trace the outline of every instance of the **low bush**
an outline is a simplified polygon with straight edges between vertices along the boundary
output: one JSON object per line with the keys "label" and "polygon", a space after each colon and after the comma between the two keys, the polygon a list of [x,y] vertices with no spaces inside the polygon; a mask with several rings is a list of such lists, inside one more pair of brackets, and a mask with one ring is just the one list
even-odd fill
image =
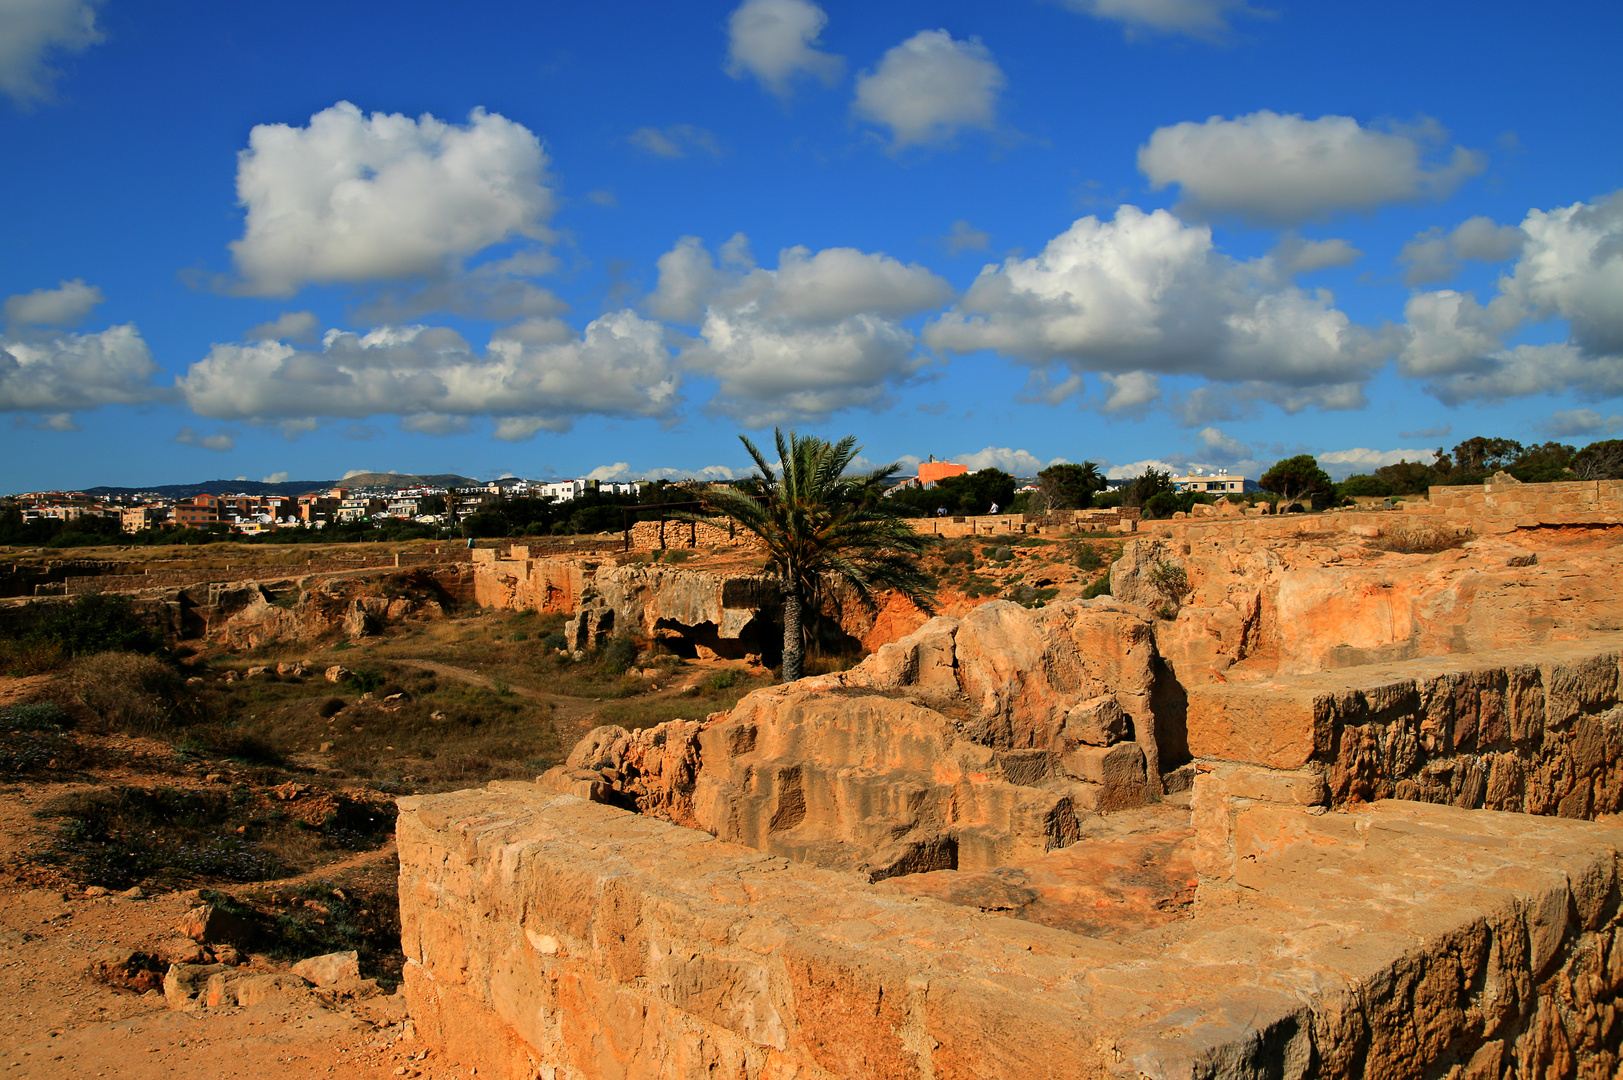
{"label": "low bush", "polygon": [[0,727],[14,731],[49,732],[62,731],[72,726],[72,718],[55,702],[41,702],[37,703],[12,705],[0,710]]}
{"label": "low bush", "polygon": [[195,710],[180,675],[172,667],[153,657],[131,652],[107,652],[81,658],[74,663],[67,682],[73,698],[93,715],[88,726],[95,730],[139,734],[154,734],[177,727],[195,719]]}
{"label": "low bush", "polygon": [[626,638],[615,638],[606,645],[601,656],[604,670],[611,675],[622,675],[635,663],[638,653],[636,643]]}

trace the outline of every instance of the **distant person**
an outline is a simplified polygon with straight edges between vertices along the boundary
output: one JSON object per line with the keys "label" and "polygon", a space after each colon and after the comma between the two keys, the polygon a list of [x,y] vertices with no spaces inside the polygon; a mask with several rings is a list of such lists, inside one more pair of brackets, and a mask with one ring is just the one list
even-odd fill
{"label": "distant person", "polygon": [[936,513],[938,517],[945,517],[947,514],[947,509],[944,505],[940,505]]}
{"label": "distant person", "polygon": [[989,514],[996,515],[999,511],[999,505],[995,502],[993,502],[990,507]]}

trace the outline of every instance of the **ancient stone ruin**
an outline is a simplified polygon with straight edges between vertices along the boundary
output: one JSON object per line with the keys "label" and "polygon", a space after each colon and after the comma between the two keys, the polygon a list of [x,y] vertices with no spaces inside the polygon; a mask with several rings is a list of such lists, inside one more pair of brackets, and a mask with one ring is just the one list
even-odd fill
{"label": "ancient stone ruin", "polygon": [[754,692],[731,711],[641,731],[599,728],[538,782],[402,800],[399,835],[407,993],[419,1032],[484,1077],[1553,1077],[1614,1075],[1623,1036],[1617,813],[1623,796],[1623,511],[1599,503],[1545,510],[1529,484],[1498,514],[1487,490],[1467,515],[1419,511],[1146,522],[1112,570],[1112,596],[1029,609],[996,601],[881,646],[856,669]]}

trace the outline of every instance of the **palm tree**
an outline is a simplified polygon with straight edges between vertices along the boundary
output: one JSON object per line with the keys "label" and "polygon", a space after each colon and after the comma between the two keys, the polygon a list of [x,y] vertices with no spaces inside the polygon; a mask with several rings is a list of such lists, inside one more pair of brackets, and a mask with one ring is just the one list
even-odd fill
{"label": "palm tree", "polygon": [[826,576],[846,582],[870,608],[874,589],[894,588],[927,612],[933,612],[934,586],[917,562],[935,538],[919,534],[881,505],[884,479],[895,469],[893,465],[855,476],[844,475],[860,449],[851,435],[833,444],[821,438],[776,430],[775,434],[781,477],[747,436],[740,436],[760,472],[752,480],[759,494],[755,497],[733,488],[710,488],[700,497],[708,512],[729,518],[760,540],[768,555],[766,570],[778,579],[784,603],[783,682],[801,679],[804,669],[804,632],[808,606],[814,610]]}

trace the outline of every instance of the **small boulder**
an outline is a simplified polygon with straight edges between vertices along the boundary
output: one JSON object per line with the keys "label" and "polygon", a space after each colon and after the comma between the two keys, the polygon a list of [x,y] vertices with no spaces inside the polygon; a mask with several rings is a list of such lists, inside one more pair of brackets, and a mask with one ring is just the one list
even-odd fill
{"label": "small boulder", "polygon": [[169,964],[188,965],[201,964],[207,962],[207,953],[200,944],[188,937],[177,937],[165,941],[157,946],[156,953],[161,960]]}
{"label": "small boulder", "polygon": [[250,678],[265,676],[270,670],[268,666],[254,666],[247,669],[246,676]]}
{"label": "small boulder", "polygon": [[330,987],[346,980],[357,980],[360,976],[357,952],[352,950],[313,957],[302,960],[292,966],[291,972],[320,987]]}
{"label": "small boulder", "polygon": [[309,982],[296,974],[284,972],[245,977],[236,981],[234,987],[238,1004],[244,1007],[271,1002],[291,1002],[314,999]]}
{"label": "small boulder", "polygon": [[242,944],[252,936],[253,926],[246,920],[209,904],[203,904],[189,910],[176,926],[176,930],[194,942],[202,944],[227,943]]}
{"label": "small boulder", "polygon": [[190,1011],[200,1007],[205,1003],[198,999],[213,975],[228,970],[224,965],[209,964],[176,963],[171,965],[163,980],[163,994],[170,1009]]}
{"label": "small boulder", "polygon": [[334,683],[341,683],[346,681],[353,677],[353,673],[348,669],[340,665],[333,665],[325,670],[324,675],[327,681]]}

